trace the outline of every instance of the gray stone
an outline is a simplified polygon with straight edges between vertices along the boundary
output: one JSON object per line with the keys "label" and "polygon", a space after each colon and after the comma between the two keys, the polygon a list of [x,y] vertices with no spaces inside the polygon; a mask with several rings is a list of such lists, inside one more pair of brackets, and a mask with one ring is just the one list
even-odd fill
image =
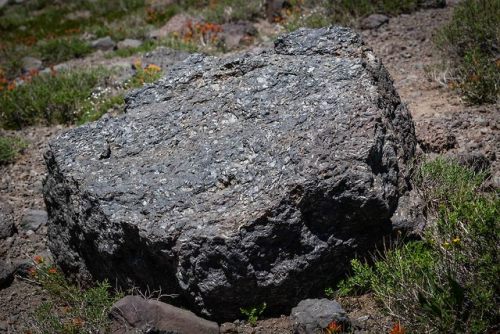
{"label": "gray stone", "polygon": [[8,4],[9,0],[0,0],[0,9],[1,9]]}
{"label": "gray stone", "polygon": [[126,39],[117,43],[117,49],[136,48],[140,47],[142,45],[142,41],[135,39]]}
{"label": "gray stone", "polygon": [[109,36],[105,36],[107,37],[100,38],[95,40],[91,42],[91,47],[95,49],[106,51],[111,50],[115,48],[116,44]]}
{"label": "gray stone", "polygon": [[8,287],[12,282],[14,278],[14,269],[12,265],[2,260],[0,260],[0,289],[2,289]]}
{"label": "gray stone", "polygon": [[250,307],[267,302],[268,310],[275,313],[288,312],[299,300],[323,293],[326,284],[343,276],[355,254],[366,254],[391,233],[391,217],[409,180],[406,163],[413,157],[416,141],[411,116],[397,94],[386,70],[356,33],[346,28],[332,27],[317,30],[303,29],[277,39],[274,49],[232,55],[221,59],[196,54],[170,68],[163,79],[126,96],[126,114],[91,123],[62,133],[51,141],[45,156],[48,172],[44,185],[44,196],[49,214],[48,243],[56,261],[69,276],[81,281],[106,278],[124,287],[136,286],[180,294],[177,302],[212,319],[233,320],[240,316],[240,307]]}
{"label": "gray stone", "polygon": [[389,22],[389,17],[385,15],[381,14],[372,14],[365,18],[361,21],[361,28],[364,29],[375,29]]}
{"label": "gray stone", "polygon": [[21,228],[27,231],[30,230],[36,232],[42,225],[46,225],[47,223],[48,218],[47,213],[45,210],[37,210],[29,209],[31,210],[26,210],[23,216],[21,222]]}
{"label": "gray stone", "polygon": [[343,331],[347,331],[350,323],[345,311],[337,301],[326,299],[307,299],[300,302],[296,307],[292,309],[290,316],[293,323],[293,329],[295,334],[314,334],[322,332],[331,323],[335,321],[337,325],[342,326]]}
{"label": "gray stone", "polygon": [[110,315],[113,320],[112,329],[112,334],[141,333],[160,333],[183,334],[219,334],[219,327],[217,323],[206,320],[197,316],[192,312],[169,305],[156,300],[147,300],[137,296],[126,296],[115,303],[111,309]]}
{"label": "gray stone", "polygon": [[142,59],[142,63],[145,67],[150,64],[154,64],[161,67],[163,71],[165,71],[174,64],[186,59],[190,54],[186,52],[172,49],[164,47],[160,47],[156,49],[143,55]]}
{"label": "gray stone", "polygon": [[0,240],[5,239],[13,235],[16,231],[14,223],[14,212],[12,207],[8,203],[1,199],[0,204]]}
{"label": "gray stone", "polygon": [[42,69],[43,68],[42,61],[36,58],[28,56],[21,58],[22,70],[25,74],[26,73],[33,71],[38,71]]}

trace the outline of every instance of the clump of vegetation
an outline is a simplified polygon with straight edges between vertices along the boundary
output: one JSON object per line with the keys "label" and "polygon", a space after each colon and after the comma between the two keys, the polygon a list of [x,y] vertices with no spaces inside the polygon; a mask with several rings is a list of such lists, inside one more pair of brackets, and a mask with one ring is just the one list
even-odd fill
{"label": "clump of vegetation", "polygon": [[32,277],[50,296],[50,300],[43,303],[34,311],[31,329],[33,333],[56,333],[67,334],[90,333],[104,333],[109,331],[110,322],[108,315],[110,309],[114,302],[121,298],[121,294],[113,295],[110,291],[110,284],[106,281],[97,284],[93,287],[83,291],[80,287],[70,284],[61,272],[55,266],[48,264],[41,256],[36,256],[34,260],[35,264],[30,273]]}
{"label": "clump of vegetation", "polygon": [[0,164],[5,164],[13,162],[18,155],[26,146],[26,142],[21,139],[17,137],[9,136],[0,136]]}
{"label": "clump of vegetation", "polygon": [[136,60],[134,63],[134,67],[136,71],[134,75],[131,79],[126,82],[125,86],[128,88],[137,88],[141,86],[146,83],[151,83],[157,80],[161,77],[162,71],[160,67],[154,64],[150,64],[145,67],[143,67],[140,60]]}
{"label": "clump of vegetation", "polygon": [[9,84],[8,88],[0,92],[0,104],[2,108],[0,116],[0,126],[4,128],[14,129],[18,129],[24,126],[35,124],[42,121],[48,123],[71,123],[78,119],[79,116],[77,112],[91,94],[94,88],[103,78],[105,71],[99,70],[93,70],[89,71],[72,71],[40,75],[35,74],[25,78],[24,84],[18,85],[13,82]]}
{"label": "clump of vegetation", "polygon": [[247,308],[240,308],[240,312],[247,317],[247,321],[251,326],[255,326],[259,318],[263,313],[268,305],[266,303],[262,303],[260,306]]}
{"label": "clump of vegetation", "polygon": [[500,200],[497,191],[485,193],[480,191],[480,187],[485,178],[485,173],[478,174],[453,162],[441,159],[422,164],[417,181],[417,185],[422,193],[430,213],[436,216],[434,223],[429,226],[422,240],[410,242],[381,253],[370,266],[357,260],[353,261],[353,275],[339,284],[338,294],[345,295],[372,292],[387,312],[413,331],[420,333],[484,333],[494,328],[500,318],[499,303],[500,299],[498,278],[500,274],[500,263],[498,258],[500,241],[500,223],[499,216]]}
{"label": "clump of vegetation", "polygon": [[500,32],[500,2],[496,0],[464,0],[458,4],[454,11],[451,21],[439,31],[436,37],[436,44],[443,54],[443,58],[451,65],[454,78],[449,84],[456,88],[469,102],[477,104],[486,103],[495,103],[500,95],[500,62],[499,58]]}
{"label": "clump of vegetation", "polygon": [[87,42],[75,37],[69,38],[60,38],[52,39],[37,43],[37,52],[41,55],[42,60],[48,64],[56,64],[70,59],[82,57],[92,52],[92,48]]}

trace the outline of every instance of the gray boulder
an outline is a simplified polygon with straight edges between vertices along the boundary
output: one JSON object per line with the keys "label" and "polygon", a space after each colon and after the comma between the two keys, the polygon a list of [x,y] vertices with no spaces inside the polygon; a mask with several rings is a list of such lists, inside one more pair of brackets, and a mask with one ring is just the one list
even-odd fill
{"label": "gray boulder", "polygon": [[111,309],[110,316],[113,321],[112,326],[112,334],[142,333],[158,333],[181,334],[219,334],[219,328],[218,324],[204,319],[197,316],[193,313],[156,300],[147,300],[137,296],[126,296],[115,303]]}
{"label": "gray boulder", "polygon": [[365,18],[361,21],[361,28],[364,29],[375,29],[389,22],[389,17],[385,15],[381,14],[372,14]]}
{"label": "gray boulder", "polygon": [[38,71],[42,69],[43,65],[41,60],[33,57],[28,56],[21,58],[21,62],[22,70],[25,74],[26,73],[33,71]]}
{"label": "gray boulder", "polygon": [[124,39],[124,40],[117,43],[117,49],[138,48],[142,45],[142,41],[135,39]]}
{"label": "gray boulder", "polygon": [[129,95],[125,114],[116,118],[108,118],[70,130],[53,139],[45,156],[48,172],[44,185],[44,195],[49,215],[48,242],[56,261],[66,273],[79,280],[107,279],[125,287],[135,286],[180,294],[178,302],[212,319],[233,320],[240,316],[240,307],[251,307],[267,302],[268,310],[287,313],[300,299],[322,294],[326,284],[344,276],[353,255],[366,253],[391,233],[391,217],[408,182],[406,163],[413,157],[416,141],[411,116],[397,94],[387,71],[357,34],[347,28],[331,27],[317,30],[303,29],[277,39],[275,48],[221,58],[194,55],[171,67],[164,78]]}
{"label": "gray boulder", "polygon": [[15,271],[12,265],[11,264],[0,259],[0,289],[2,289],[8,287],[12,282],[14,278],[14,271]]}
{"label": "gray boulder", "polygon": [[105,37],[101,38],[95,40],[91,42],[91,46],[92,48],[100,50],[105,51],[111,50],[115,48],[116,44],[109,35]]}
{"label": "gray boulder", "polygon": [[8,203],[1,199],[0,204],[0,240],[7,238],[13,235],[16,231],[14,223],[14,212],[12,207]]}
{"label": "gray boulder", "polygon": [[47,212],[45,210],[29,209],[24,212],[21,222],[21,228],[25,230],[31,230],[35,232],[42,226],[47,224],[48,216],[47,217]]}
{"label": "gray boulder", "polygon": [[344,333],[349,327],[349,320],[345,311],[337,301],[326,299],[307,299],[300,302],[291,312],[290,317],[293,324],[293,331],[297,334],[312,334],[323,333],[325,328],[326,328],[333,323],[341,328]]}

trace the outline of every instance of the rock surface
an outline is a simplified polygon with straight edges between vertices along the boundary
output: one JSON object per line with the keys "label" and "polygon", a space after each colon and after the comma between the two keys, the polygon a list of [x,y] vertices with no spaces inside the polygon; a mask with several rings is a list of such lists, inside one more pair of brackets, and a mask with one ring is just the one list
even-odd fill
{"label": "rock surface", "polygon": [[349,325],[349,320],[346,315],[346,313],[339,303],[333,300],[325,299],[307,299],[300,302],[296,307],[292,309],[290,317],[293,322],[293,329],[295,334],[310,334],[323,333],[324,329],[328,327],[333,322],[342,327],[342,332],[346,331]]}
{"label": "rock surface", "polygon": [[43,65],[41,60],[33,57],[28,56],[21,58],[21,62],[22,70],[25,74],[26,73],[33,71],[38,71],[42,69]]}
{"label": "rock surface", "polygon": [[142,45],[142,41],[135,39],[124,39],[124,40],[117,43],[117,49],[136,48],[140,47]]}
{"label": "rock surface", "polygon": [[219,324],[200,318],[193,313],[156,300],[147,300],[137,296],[126,296],[115,303],[112,308],[110,314],[113,320],[112,329],[112,334],[141,333],[161,333],[184,334],[219,334]]}
{"label": "rock surface", "polygon": [[9,286],[12,282],[14,278],[14,271],[15,271],[12,265],[2,260],[0,260],[0,289],[2,289]]}
{"label": "rock surface", "polygon": [[267,302],[269,311],[286,312],[302,298],[323,293],[324,285],[343,276],[353,255],[369,251],[391,231],[390,218],[408,181],[406,162],[413,156],[416,142],[411,117],[399,98],[385,69],[357,34],[346,28],[333,27],[317,30],[300,30],[277,39],[275,48],[221,59],[195,55],[172,67],[161,81],[127,96],[127,114],[116,118],[109,118],[68,131],[52,140],[45,156],[49,174],[44,183],[44,193],[49,215],[49,246],[56,260],[65,272],[82,281],[106,278],[123,286],[136,286],[181,294],[177,302],[213,319],[228,320],[241,316],[239,309]]}
{"label": "rock surface", "polygon": [[0,198],[0,212],[0,240],[7,238],[11,236],[15,233],[16,229],[14,223],[14,214],[13,209],[7,202],[3,202],[3,199]]}
{"label": "rock surface", "polygon": [[361,21],[361,28],[364,29],[375,29],[389,22],[389,17],[385,15],[381,14],[372,14],[365,18]]}
{"label": "rock surface", "polygon": [[30,210],[26,210],[23,216],[21,221],[21,225],[22,229],[27,230],[37,231],[40,227],[47,224],[48,216],[47,217],[47,212],[45,210],[29,209]]}
{"label": "rock surface", "polygon": [[110,36],[106,36],[95,40],[91,42],[91,46],[92,48],[100,50],[105,51],[111,50],[115,48],[116,44]]}

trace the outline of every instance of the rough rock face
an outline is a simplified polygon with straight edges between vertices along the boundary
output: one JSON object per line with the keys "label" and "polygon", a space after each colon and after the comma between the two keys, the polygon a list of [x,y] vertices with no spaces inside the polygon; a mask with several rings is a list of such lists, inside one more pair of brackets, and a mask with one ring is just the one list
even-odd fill
{"label": "rough rock face", "polygon": [[318,30],[300,30],[277,39],[274,50],[263,50],[221,59],[195,55],[176,65],[158,82],[133,93],[127,97],[127,113],[118,118],[108,118],[68,131],[52,141],[45,157],[49,173],[43,187],[49,215],[49,247],[64,271],[79,280],[106,278],[123,286],[136,286],[180,294],[176,302],[217,321],[240,317],[240,307],[254,306],[266,302],[271,313],[287,312],[302,298],[321,294],[325,286],[343,275],[351,258],[370,249],[391,231],[390,218],[407,183],[407,162],[413,155],[416,141],[411,117],[395,91],[387,72],[357,34],[346,28],[332,27]]}

